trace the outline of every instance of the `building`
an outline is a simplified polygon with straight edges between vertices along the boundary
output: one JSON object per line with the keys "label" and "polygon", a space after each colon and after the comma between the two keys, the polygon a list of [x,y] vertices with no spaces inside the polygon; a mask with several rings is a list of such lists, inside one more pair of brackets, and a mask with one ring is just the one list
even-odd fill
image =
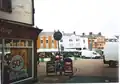
{"label": "building", "polygon": [[61,40],[60,41],[60,45],[58,46],[62,47],[60,46],[64,46],[64,48],[73,49],[78,49],[79,50],[84,49],[88,49],[88,38],[87,37],[83,37],[80,35],[76,35],[76,33],[75,32],[71,33],[66,33],[62,32],[63,36]]}
{"label": "building", "polygon": [[[0,72],[3,74],[0,74],[0,75],[2,79],[2,83],[0,84],[16,84],[20,83],[25,84],[32,81],[37,79],[37,58],[36,54],[37,52],[36,43],[38,34],[42,31],[42,30],[35,28],[34,28],[30,26],[25,26],[7,22],[8,21],[1,21],[0,19],[0,55],[1,61],[4,61],[5,60],[7,62],[5,66],[2,62],[1,62],[2,67],[0,67]],[[20,62],[20,65],[16,65],[15,61],[16,62]],[[4,68],[9,66],[11,68],[7,69]],[[10,74],[7,74],[8,69],[10,72],[8,73]],[[18,66],[19,67],[14,67],[14,66]]]}
{"label": "building", "polygon": [[[0,70],[0,78],[1,83],[0,84],[28,84],[34,81],[37,81],[37,48],[36,44],[37,40],[37,37],[42,30],[32,26],[34,26],[34,9],[33,0],[15,0],[17,1],[11,0],[0,0],[0,56],[1,60],[0,65],[1,65]],[[27,8],[26,6],[27,4]]]}
{"label": "building", "polygon": [[105,36],[97,36],[96,39],[96,48],[99,49],[104,49],[105,41]]}
{"label": "building", "polygon": [[[105,37],[101,35],[101,33],[96,34],[92,34],[91,31],[87,37],[88,37],[88,44],[90,49],[90,45],[92,44],[92,49],[103,49],[105,44]],[[92,42],[93,43],[91,43],[91,42]]]}
{"label": "building", "polygon": [[41,32],[39,35],[37,42],[37,49],[57,49],[58,48],[57,45],[58,47],[58,42],[55,40],[54,40],[53,36],[54,32]]}

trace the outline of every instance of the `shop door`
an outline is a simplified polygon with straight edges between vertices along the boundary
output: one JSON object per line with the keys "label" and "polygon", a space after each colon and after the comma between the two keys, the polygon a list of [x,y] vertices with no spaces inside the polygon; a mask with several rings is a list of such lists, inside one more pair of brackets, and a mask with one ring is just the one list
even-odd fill
{"label": "shop door", "polygon": [[9,70],[10,72],[9,63],[9,58],[7,52],[5,48],[5,44],[4,46],[5,43],[3,38],[2,40],[0,37],[0,78],[1,84],[9,84],[10,80],[9,82]]}

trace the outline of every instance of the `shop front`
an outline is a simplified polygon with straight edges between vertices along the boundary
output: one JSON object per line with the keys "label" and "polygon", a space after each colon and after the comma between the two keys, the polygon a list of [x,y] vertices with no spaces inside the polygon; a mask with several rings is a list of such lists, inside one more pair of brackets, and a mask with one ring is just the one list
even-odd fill
{"label": "shop front", "polygon": [[36,42],[38,34],[43,30],[35,28],[28,26],[15,24],[2,21],[0,23],[0,61],[1,65],[0,66],[1,78],[2,84],[25,84],[29,82],[31,82],[37,80],[37,48]]}

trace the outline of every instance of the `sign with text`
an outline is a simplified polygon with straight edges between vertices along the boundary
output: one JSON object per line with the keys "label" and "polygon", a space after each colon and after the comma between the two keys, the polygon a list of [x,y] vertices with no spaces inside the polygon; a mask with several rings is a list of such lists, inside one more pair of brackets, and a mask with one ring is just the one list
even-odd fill
{"label": "sign with text", "polygon": [[56,66],[55,62],[49,61],[48,61],[46,65],[46,71],[47,75],[53,74],[51,75],[56,74]]}
{"label": "sign with text", "polygon": [[73,64],[71,59],[70,58],[66,58],[64,61],[64,75],[69,75],[67,76],[73,75]]}

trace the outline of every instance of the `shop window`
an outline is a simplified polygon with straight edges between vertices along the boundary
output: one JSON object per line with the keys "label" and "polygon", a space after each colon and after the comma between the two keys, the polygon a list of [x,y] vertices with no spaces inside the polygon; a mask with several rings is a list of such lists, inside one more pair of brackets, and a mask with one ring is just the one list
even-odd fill
{"label": "shop window", "polygon": [[4,60],[8,62],[6,63],[8,63],[10,68],[10,73],[9,71],[10,77],[9,75],[10,82],[14,82],[22,80],[29,78],[33,76],[33,52],[32,54],[33,50],[33,41],[31,40],[18,40],[6,39],[5,42],[5,47],[4,51],[5,55],[4,56]]}

